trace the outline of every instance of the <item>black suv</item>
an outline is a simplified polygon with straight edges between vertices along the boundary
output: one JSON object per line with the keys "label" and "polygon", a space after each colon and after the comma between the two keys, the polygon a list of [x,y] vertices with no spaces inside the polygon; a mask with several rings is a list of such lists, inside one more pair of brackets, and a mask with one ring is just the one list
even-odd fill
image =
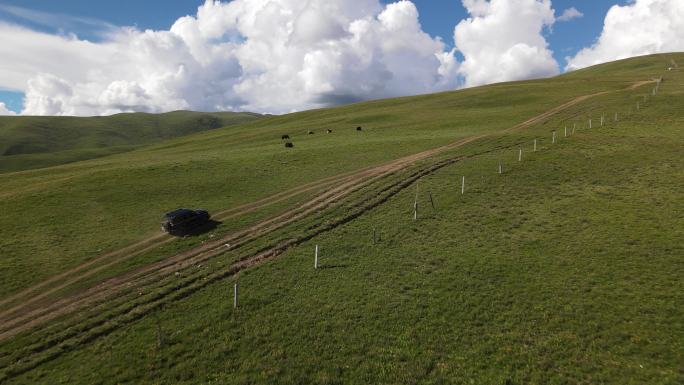
{"label": "black suv", "polygon": [[162,230],[167,232],[170,234],[181,234],[206,224],[209,220],[210,216],[208,212],[204,210],[195,210],[182,208],[166,213],[164,216],[162,224]]}

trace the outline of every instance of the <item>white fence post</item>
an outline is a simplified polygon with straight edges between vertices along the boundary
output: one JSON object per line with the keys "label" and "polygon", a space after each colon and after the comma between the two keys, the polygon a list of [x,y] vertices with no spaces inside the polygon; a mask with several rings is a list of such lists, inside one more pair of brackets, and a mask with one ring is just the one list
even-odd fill
{"label": "white fence post", "polygon": [[534,142],[534,152],[538,151],[537,150],[537,140],[535,137]]}
{"label": "white fence post", "polygon": [[552,144],[555,144],[556,142],[556,133],[555,129],[552,133]]}
{"label": "white fence post", "polygon": [[519,149],[519,154],[518,161],[521,162],[522,160],[522,148]]}
{"label": "white fence post", "polygon": [[239,286],[237,282],[235,283],[234,284],[234,295],[233,302],[234,308],[237,308],[238,304],[238,292]]}
{"label": "white fence post", "polygon": [[465,189],[465,176],[462,176],[462,180],[461,193],[463,196]]}
{"label": "white fence post", "polygon": [[314,268],[316,269],[318,268],[318,264],[319,248],[318,244],[316,244],[315,247],[315,255]]}

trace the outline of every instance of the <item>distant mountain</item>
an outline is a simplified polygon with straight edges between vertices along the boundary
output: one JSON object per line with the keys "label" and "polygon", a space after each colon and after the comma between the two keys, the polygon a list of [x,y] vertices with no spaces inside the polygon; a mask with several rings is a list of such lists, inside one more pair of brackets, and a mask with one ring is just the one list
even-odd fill
{"label": "distant mountain", "polygon": [[128,151],[141,146],[202,131],[233,125],[259,119],[262,115],[246,112],[221,112],[209,113],[186,111],[177,111],[161,114],[137,113],[126,113],[101,117],[70,117],[4,116],[0,117],[0,172],[19,171],[56,165]]}

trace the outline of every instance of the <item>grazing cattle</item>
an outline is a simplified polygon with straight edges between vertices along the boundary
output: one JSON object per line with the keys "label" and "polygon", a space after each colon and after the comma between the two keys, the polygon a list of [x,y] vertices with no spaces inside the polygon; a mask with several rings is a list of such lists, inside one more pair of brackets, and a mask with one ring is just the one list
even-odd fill
{"label": "grazing cattle", "polygon": [[282,141],[283,140],[288,139],[290,139],[289,135],[287,134],[285,134],[281,136]]}
{"label": "grazing cattle", "polygon": [[310,135],[314,134],[314,132],[310,130],[308,132],[309,136]]}
{"label": "grazing cattle", "polygon": [[331,129],[327,129],[327,133],[329,134],[333,132]]}
{"label": "grazing cattle", "polygon": [[293,148],[294,146],[295,145],[291,142],[286,142],[285,145],[286,148]]}
{"label": "grazing cattle", "polygon": [[362,131],[362,126],[361,128],[360,126],[355,129],[358,131]]}

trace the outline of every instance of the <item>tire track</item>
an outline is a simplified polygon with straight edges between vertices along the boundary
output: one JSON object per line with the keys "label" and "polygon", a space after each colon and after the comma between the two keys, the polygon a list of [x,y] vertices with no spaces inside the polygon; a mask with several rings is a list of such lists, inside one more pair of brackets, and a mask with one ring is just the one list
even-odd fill
{"label": "tire track", "polygon": [[0,382],[26,372],[63,354],[107,334],[125,325],[140,319],[162,306],[165,302],[179,300],[186,297],[199,290],[222,279],[232,276],[247,268],[278,257],[288,249],[314,237],[350,221],[386,201],[422,177],[463,158],[464,157],[447,159],[421,168],[406,177],[393,182],[380,190],[370,199],[365,199],[353,205],[345,214],[329,223],[320,223],[309,228],[296,239],[291,239],[283,243],[278,241],[259,251],[252,252],[234,263],[205,275],[198,273],[176,286],[163,288],[163,292],[154,294],[142,302],[131,305],[122,304],[126,307],[113,316],[105,315],[104,320],[84,320],[90,324],[76,331],[67,331],[67,335],[56,339],[42,339],[36,344],[25,347],[15,358],[12,365],[3,367],[0,373]]}
{"label": "tire track", "polygon": [[[160,233],[151,237],[144,239],[126,247],[104,254],[89,261],[69,269],[44,281],[23,290],[4,299],[0,300],[0,306],[22,300],[22,304],[3,311],[0,315],[0,321],[4,314],[15,312],[18,308],[44,298],[80,280],[87,278],[108,267],[174,241],[174,237],[164,233]],[[246,214],[289,199],[301,194],[329,186],[335,183],[349,179],[353,174],[349,172],[306,184],[250,203],[216,213],[212,218],[223,221]],[[50,289],[38,295],[31,296],[31,294],[49,287]],[[102,266],[97,264],[112,258],[116,258]],[[65,281],[68,277],[79,274],[77,278]],[[50,287],[59,282],[59,286]]]}
{"label": "tire track", "polygon": [[[227,249],[224,244],[231,243],[232,249],[255,238],[283,227],[314,212],[321,210],[367,184],[416,162],[436,154],[471,142],[485,136],[481,135],[466,138],[449,145],[415,154],[383,165],[364,170],[354,175],[341,184],[325,192],[314,199],[284,213],[260,222],[248,228],[155,263],[146,265],[96,285],[74,296],[70,296],[43,306],[26,311],[28,304],[23,304],[3,313],[0,317],[1,331],[0,340],[10,337],[20,332],[91,303],[99,301],[120,290],[130,287],[130,283],[153,274],[154,276],[170,274],[224,253]],[[109,266],[120,261],[114,261],[93,270],[93,274]]]}

